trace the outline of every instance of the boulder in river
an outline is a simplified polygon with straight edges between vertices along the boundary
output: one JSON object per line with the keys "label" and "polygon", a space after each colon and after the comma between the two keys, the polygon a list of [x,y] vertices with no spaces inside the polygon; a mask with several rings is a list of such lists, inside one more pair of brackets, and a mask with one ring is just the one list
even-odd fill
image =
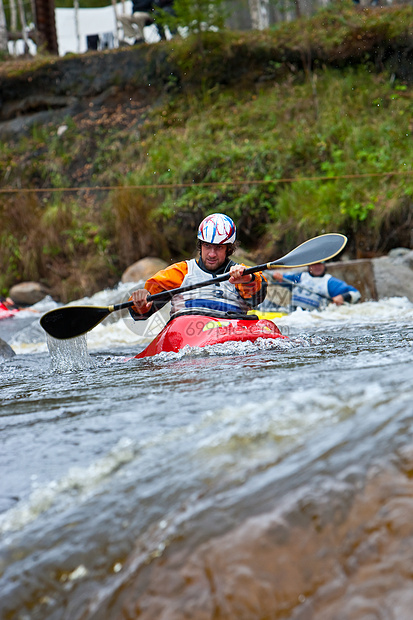
{"label": "boulder in river", "polygon": [[150,277],[158,271],[167,267],[169,265],[164,260],[154,257],[146,257],[139,260],[128,267],[123,274],[121,280],[123,283],[128,282],[138,282],[142,280],[146,281]]}
{"label": "boulder in river", "polygon": [[409,251],[402,255],[398,262],[399,262],[403,265],[411,269],[413,269],[413,250],[409,250]]}
{"label": "boulder in river", "polygon": [[406,297],[413,302],[413,283],[412,270],[405,261],[403,264],[399,261],[393,260],[389,257],[382,257],[373,260],[376,287],[378,299],[390,297]]}
{"label": "boulder in river", "polygon": [[0,361],[5,361],[3,360],[9,359],[16,355],[14,351],[5,341],[0,338]]}
{"label": "boulder in river", "polygon": [[9,294],[11,298],[17,305],[28,306],[34,305],[51,293],[45,286],[37,282],[27,281],[29,282],[23,282],[15,285],[10,289]]}

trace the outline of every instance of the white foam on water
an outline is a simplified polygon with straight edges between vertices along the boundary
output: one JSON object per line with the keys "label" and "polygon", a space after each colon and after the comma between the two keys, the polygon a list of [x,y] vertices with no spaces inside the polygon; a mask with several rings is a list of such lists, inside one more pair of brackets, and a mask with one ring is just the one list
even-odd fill
{"label": "white foam on water", "polygon": [[260,351],[279,350],[284,350],[289,349],[295,346],[301,346],[301,342],[298,343],[291,340],[279,338],[273,340],[269,339],[259,338],[253,342],[249,341],[233,341],[200,347],[192,347],[187,345],[177,352],[162,352],[152,357],[158,362],[169,362],[186,358],[222,356],[235,355],[249,355]]}
{"label": "white foam on water", "polygon": [[204,453],[205,457],[218,468],[223,466],[239,468],[240,460],[245,460],[250,468],[255,463],[277,460],[286,451],[306,440],[313,434],[335,426],[364,407],[370,410],[379,407],[395,395],[377,383],[373,383],[363,387],[349,387],[348,391],[340,398],[334,389],[322,389],[318,386],[310,389],[297,389],[289,392],[287,396],[279,393],[274,397],[261,401],[230,405],[205,412],[202,420],[205,430],[197,444],[198,454]]}
{"label": "white foam on water", "polygon": [[90,305],[105,306],[125,302],[129,299],[131,292],[144,285],[144,281],[142,280],[136,283],[128,282],[124,283],[120,282],[117,286],[112,289],[105,289],[96,293],[92,296],[79,299],[68,305]]}
{"label": "white foam on water", "polygon": [[390,322],[405,322],[413,320],[413,304],[407,297],[394,297],[375,301],[369,301],[353,305],[349,304],[338,306],[331,304],[323,310],[306,311],[299,308],[291,314],[275,319],[275,322],[280,325],[288,325],[302,327],[320,326],[320,324],[337,323],[358,325],[363,324]]}
{"label": "white foam on water", "polygon": [[34,489],[28,499],[20,502],[13,508],[0,515],[0,534],[22,530],[28,524],[53,507],[60,501],[72,503],[78,501],[78,497],[91,493],[103,483],[122,466],[133,460],[139,451],[137,446],[128,437],[119,441],[107,455],[86,467],[72,467],[67,474],[59,480],[53,480],[46,485]]}
{"label": "white foam on water", "polygon": [[35,343],[26,343],[24,342],[20,343],[16,343],[12,342],[10,345],[16,354],[21,355],[27,355],[40,353],[44,353],[48,351],[47,342]]}

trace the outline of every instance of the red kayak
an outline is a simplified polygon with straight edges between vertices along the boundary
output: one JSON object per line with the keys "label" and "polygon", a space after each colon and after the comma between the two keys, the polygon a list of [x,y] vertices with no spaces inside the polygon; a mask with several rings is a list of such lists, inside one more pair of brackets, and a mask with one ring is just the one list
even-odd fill
{"label": "red kayak", "polygon": [[271,320],[251,318],[237,318],[231,319],[197,315],[182,315],[170,320],[154,340],[149,344],[147,348],[135,357],[140,358],[153,356],[163,352],[178,352],[186,346],[195,347],[202,347],[229,342],[243,342],[247,341],[254,342],[258,339],[288,339],[287,335],[283,336],[276,325]]}
{"label": "red kayak", "polygon": [[5,304],[1,303],[0,303],[0,320],[13,317],[20,310],[16,309],[9,309]]}

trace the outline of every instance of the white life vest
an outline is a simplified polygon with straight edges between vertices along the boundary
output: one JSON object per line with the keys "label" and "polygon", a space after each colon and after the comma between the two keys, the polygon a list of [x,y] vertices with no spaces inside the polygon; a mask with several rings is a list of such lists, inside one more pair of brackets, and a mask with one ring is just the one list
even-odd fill
{"label": "white life vest", "polygon": [[[311,310],[324,307],[328,304],[328,299],[330,298],[328,290],[328,282],[331,278],[331,274],[325,274],[320,277],[313,277],[307,272],[303,272],[299,282],[293,286],[291,302],[293,306],[300,307],[304,309]],[[300,283],[307,289],[307,288],[315,292],[311,292],[300,287]]]}
{"label": "white life vest", "polygon": [[[171,302],[171,316],[180,313],[190,311],[199,311],[200,314],[207,314],[213,310],[213,314],[220,313],[224,314],[228,312],[245,313],[250,310],[250,306],[240,295],[234,284],[225,281],[215,284],[211,284],[207,286],[189,291],[173,296]],[[181,286],[192,285],[204,281],[208,278],[208,273],[202,270],[194,259],[187,261],[188,269],[188,273],[184,278]]]}

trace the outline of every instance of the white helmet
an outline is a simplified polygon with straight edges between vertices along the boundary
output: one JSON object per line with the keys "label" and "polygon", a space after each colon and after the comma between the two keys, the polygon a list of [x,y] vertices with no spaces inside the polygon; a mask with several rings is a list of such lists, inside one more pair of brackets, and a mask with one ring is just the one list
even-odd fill
{"label": "white helmet", "polygon": [[199,226],[197,238],[203,242],[213,244],[231,244],[235,242],[236,238],[236,228],[232,219],[226,215],[218,213],[207,216]]}

